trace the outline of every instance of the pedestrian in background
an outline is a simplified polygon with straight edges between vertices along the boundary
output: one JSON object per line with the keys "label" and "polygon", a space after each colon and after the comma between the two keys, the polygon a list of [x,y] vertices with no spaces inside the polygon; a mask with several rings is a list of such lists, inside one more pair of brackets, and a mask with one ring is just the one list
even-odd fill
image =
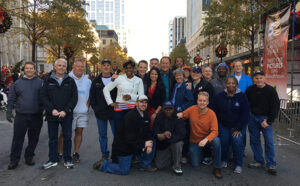
{"label": "pedestrian in background", "polygon": [[28,134],[28,145],[25,151],[25,163],[30,166],[32,166],[36,163],[33,160],[35,150],[38,143],[41,129],[43,123],[41,103],[39,99],[40,90],[42,86],[42,80],[38,78],[35,74],[36,71],[34,63],[30,62],[26,62],[24,65],[24,71],[25,75],[15,82],[12,86],[9,92],[8,97],[8,102],[6,115],[9,122],[12,122],[13,114],[12,112],[15,108],[16,116],[14,122],[13,135],[10,158],[10,164],[8,165],[8,169],[14,169],[18,166],[21,156],[24,140],[26,133]]}
{"label": "pedestrian in background", "polygon": [[47,169],[58,165],[58,129],[59,125],[61,126],[63,135],[63,152],[64,166],[67,168],[73,168],[71,153],[72,147],[72,129],[73,111],[76,105],[78,100],[78,96],[77,87],[75,81],[69,75],[65,73],[67,68],[67,61],[62,58],[56,60],[54,66],[55,70],[52,72],[50,76],[45,79],[43,86],[41,90],[41,97],[46,114],[46,119],[48,123],[49,149],[49,161],[42,165],[43,169]]}
{"label": "pedestrian in background", "polygon": [[[273,139],[273,133],[272,124],[277,116],[279,111],[280,102],[276,90],[271,86],[265,83],[265,75],[263,71],[258,70],[254,73],[253,82],[255,84],[247,88],[246,93],[250,105],[250,109],[251,113],[250,116],[250,120],[248,124],[249,133],[250,137],[250,145],[253,152],[254,158],[254,162],[247,164],[251,168],[258,168],[262,167],[266,165],[267,171],[271,174],[277,174],[275,156],[275,149]],[[260,132],[262,132],[264,138],[265,148],[265,157],[262,156],[263,151],[261,145],[260,136]]]}

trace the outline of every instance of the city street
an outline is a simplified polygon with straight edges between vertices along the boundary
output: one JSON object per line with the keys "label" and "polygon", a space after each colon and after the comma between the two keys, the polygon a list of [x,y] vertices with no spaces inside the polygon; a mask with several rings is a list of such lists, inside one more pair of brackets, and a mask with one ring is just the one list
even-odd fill
{"label": "city street", "polygon": [[[189,165],[183,166],[183,176],[176,176],[168,169],[159,171],[155,173],[141,172],[136,168],[132,168],[129,175],[125,176],[114,175],[93,170],[91,165],[100,158],[100,151],[98,139],[98,131],[95,118],[93,112],[90,112],[90,121],[88,126],[84,133],[83,142],[80,151],[81,159],[81,163],[75,165],[74,169],[67,169],[61,164],[48,170],[41,170],[40,166],[48,160],[48,143],[47,126],[45,122],[40,137],[39,145],[37,146],[35,159],[36,165],[32,167],[27,166],[24,162],[23,156],[17,169],[13,170],[7,170],[7,166],[9,162],[10,149],[13,129],[12,125],[4,119],[5,113],[1,111],[0,116],[0,134],[1,138],[0,153],[0,185],[7,186],[12,185],[16,186],[31,185],[89,185],[299,185],[300,161],[300,147],[285,141],[281,140],[281,145],[276,145],[276,158],[278,165],[278,175],[274,176],[270,175],[262,169],[258,170],[248,168],[247,165],[252,159],[252,155],[248,142],[246,154],[244,161],[243,173],[240,175],[233,174],[233,169],[232,165],[228,168],[223,170],[223,179],[219,180],[214,177],[212,173],[212,166],[201,165],[199,168],[191,168]],[[110,145],[112,141],[111,132],[109,139]],[[27,141],[24,144],[26,148]]]}

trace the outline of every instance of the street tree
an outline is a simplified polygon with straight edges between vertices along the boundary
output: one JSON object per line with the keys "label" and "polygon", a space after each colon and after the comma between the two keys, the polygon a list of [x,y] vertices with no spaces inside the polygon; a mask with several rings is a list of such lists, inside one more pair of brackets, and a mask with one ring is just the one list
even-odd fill
{"label": "street tree", "polygon": [[[190,56],[186,48],[184,43],[179,43],[172,51],[170,54],[170,57],[173,64],[174,64],[177,57],[181,57],[185,60],[183,61],[189,62],[191,57]],[[187,62],[186,64],[188,65]]]}
{"label": "street tree", "polygon": [[250,51],[251,65],[251,74],[253,73],[254,65],[255,49],[255,45],[259,32],[260,20],[260,16],[268,9],[276,4],[278,0],[242,0],[244,1],[236,0],[219,0],[217,1],[211,1],[210,5],[207,6],[207,15],[204,21],[203,25],[203,29],[201,35],[205,37],[205,40],[200,44],[200,48],[204,48],[208,46],[217,47],[217,45],[225,46],[226,48],[227,45],[244,47]]}

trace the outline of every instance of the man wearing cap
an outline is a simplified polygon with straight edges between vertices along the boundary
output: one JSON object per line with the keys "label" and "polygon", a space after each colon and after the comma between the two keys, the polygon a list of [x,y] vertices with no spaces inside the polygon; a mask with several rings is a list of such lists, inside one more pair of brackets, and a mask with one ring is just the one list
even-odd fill
{"label": "man wearing cap", "polygon": [[165,168],[166,166],[170,165],[171,161],[173,162],[173,167],[172,165],[173,170],[176,175],[181,175],[183,174],[180,163],[182,155],[183,143],[186,134],[186,130],[185,123],[182,119],[177,119],[176,115],[174,111],[174,106],[170,101],[166,101],[163,106],[163,112],[157,116],[155,120],[154,127],[154,135],[157,139],[156,141],[157,145],[157,149],[155,161],[155,166],[159,169]]}
{"label": "man wearing cap", "polygon": [[211,104],[212,100],[213,96],[214,98],[214,89],[212,85],[202,77],[202,71],[201,67],[193,67],[192,70],[192,74],[191,74],[193,82],[192,85],[192,90],[194,97],[195,100],[197,100],[199,92],[201,91],[205,91],[208,92],[210,100],[209,98],[209,101]]}
{"label": "man wearing cap", "polygon": [[[265,83],[265,77],[264,72],[259,70],[255,72],[253,79],[254,85],[247,88],[246,93],[249,102],[251,114],[250,115],[250,120],[248,124],[248,127],[250,135],[250,145],[254,155],[254,162],[247,165],[251,168],[259,168],[264,166],[266,160],[266,165],[267,171],[271,174],[277,174],[276,168],[275,155],[275,150],[274,146],[272,128],[272,124],[277,116],[279,111],[280,102],[276,90],[271,86]],[[265,145],[265,159],[262,155],[263,151],[261,145],[260,136],[260,132],[262,132],[264,137]]]}
{"label": "man wearing cap", "polygon": [[214,88],[215,95],[216,94],[217,94],[225,90],[226,86],[226,84],[225,82],[228,75],[228,67],[225,62],[223,62],[219,64],[216,68],[217,76],[216,78],[211,80],[210,82],[211,84]]}
{"label": "man wearing cap", "polygon": [[[108,121],[109,123],[113,134],[115,133],[114,128],[115,130],[114,123],[114,111],[113,107],[109,106],[106,101],[104,95],[103,91],[104,87],[108,85],[111,81],[113,81],[114,76],[117,76],[111,73],[112,69],[111,61],[107,59],[104,59],[101,63],[101,74],[98,76],[93,80],[90,92],[90,103],[94,111],[97,121],[100,147],[102,155],[102,159],[109,159],[109,155],[110,153],[107,145],[108,141],[107,134]],[[117,92],[117,88],[114,88],[111,92],[110,90],[110,95],[114,103],[116,100]]]}
{"label": "man wearing cap", "polygon": [[114,174],[125,175],[129,174],[131,164],[133,156],[137,154],[140,156],[141,163],[140,164],[140,169],[150,171],[156,171],[156,168],[152,168],[150,164],[152,160],[148,160],[145,155],[152,153],[153,138],[153,134],[150,129],[150,118],[148,117],[146,112],[148,99],[146,95],[139,95],[136,102],[136,107],[128,112],[124,118],[124,122],[120,126],[116,133],[112,147],[114,153],[118,159],[118,164],[111,162],[107,160],[101,160],[95,163],[93,166],[94,169]]}

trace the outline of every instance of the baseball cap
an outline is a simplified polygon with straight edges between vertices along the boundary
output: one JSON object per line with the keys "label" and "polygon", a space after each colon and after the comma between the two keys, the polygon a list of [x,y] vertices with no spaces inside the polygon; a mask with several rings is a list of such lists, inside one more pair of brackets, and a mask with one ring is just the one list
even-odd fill
{"label": "baseball cap", "polygon": [[264,76],[265,75],[263,71],[259,70],[257,70],[256,72],[255,70],[254,76],[259,75],[263,75]]}
{"label": "baseball cap", "polygon": [[182,69],[185,70],[189,70],[190,71],[191,70],[189,66],[183,66]]}
{"label": "baseball cap", "polygon": [[202,73],[202,71],[201,67],[193,67],[192,70],[192,72]]}
{"label": "baseball cap", "polygon": [[167,109],[168,108],[174,109],[174,106],[170,101],[166,101],[163,105],[163,109]]}
{"label": "baseball cap", "polygon": [[103,59],[101,63],[102,65],[106,63],[111,64],[111,61],[108,59],[104,59],[104,61]]}
{"label": "baseball cap", "polygon": [[145,95],[139,95],[137,99],[137,101],[144,101],[144,100],[148,101],[148,97]]}

